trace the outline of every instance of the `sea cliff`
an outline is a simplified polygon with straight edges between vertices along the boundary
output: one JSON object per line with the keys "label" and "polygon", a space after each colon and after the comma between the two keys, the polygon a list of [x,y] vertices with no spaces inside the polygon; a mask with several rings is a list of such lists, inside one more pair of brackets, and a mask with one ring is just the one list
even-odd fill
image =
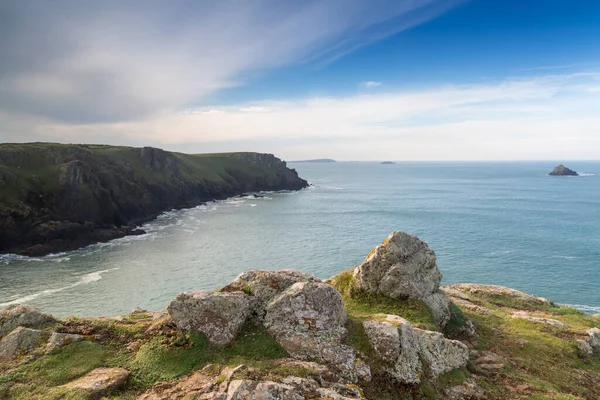
{"label": "sea cliff", "polygon": [[71,318],[60,320],[27,305],[11,305],[0,312],[0,399],[128,399],[151,400],[188,399],[237,400],[260,399],[284,400],[421,399],[600,399],[600,318],[516,290],[493,285],[463,284],[440,287],[441,274],[437,266],[435,252],[417,237],[395,231],[369,254],[363,263],[326,280],[294,270],[250,270],[218,290],[180,293],[163,312],[135,309],[130,315],[111,318]]}
{"label": "sea cliff", "polygon": [[150,147],[139,148],[96,145],[70,145],[47,143],[29,143],[25,144],[0,144],[0,253],[14,253],[28,255],[39,255],[75,249],[92,243],[140,233],[136,226],[152,219],[166,210],[196,206],[204,202],[257,191],[300,190],[309,184],[284,162],[271,154],[251,153],[189,154],[170,152]]}

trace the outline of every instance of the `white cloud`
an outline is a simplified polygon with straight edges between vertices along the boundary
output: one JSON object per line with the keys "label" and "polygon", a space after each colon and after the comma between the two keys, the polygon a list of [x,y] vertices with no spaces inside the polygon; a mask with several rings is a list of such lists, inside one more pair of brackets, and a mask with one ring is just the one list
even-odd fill
{"label": "white cloud", "polygon": [[600,114],[600,92],[588,90],[598,86],[600,72],[543,76],[534,78],[516,78],[476,85],[447,85],[411,91],[400,90],[377,94],[365,93],[351,96],[310,98],[282,101],[265,101],[227,106],[219,106],[151,118],[141,121],[80,125],[61,124],[45,121],[16,120],[8,127],[14,132],[31,132],[39,138],[76,142],[97,142],[110,137],[110,142],[141,145],[150,144],[189,152],[246,150],[274,152],[288,159],[310,158],[316,156],[358,160],[381,159],[401,160],[529,159],[594,159],[600,152]]}
{"label": "white cloud", "polygon": [[133,1],[107,0],[93,3],[65,0],[31,0],[8,2],[2,5],[3,22],[0,26],[0,47],[3,51],[0,66],[0,110],[74,122],[98,122],[131,120],[180,111],[220,89],[240,84],[242,76],[252,72],[308,61],[329,60],[366,44],[434,18],[462,0],[310,0],[295,2],[272,0],[259,1],[213,0],[147,0],[141,5]]}
{"label": "white cloud", "polygon": [[372,81],[367,81],[362,83],[362,86],[367,89],[374,88],[382,86],[382,82]]}

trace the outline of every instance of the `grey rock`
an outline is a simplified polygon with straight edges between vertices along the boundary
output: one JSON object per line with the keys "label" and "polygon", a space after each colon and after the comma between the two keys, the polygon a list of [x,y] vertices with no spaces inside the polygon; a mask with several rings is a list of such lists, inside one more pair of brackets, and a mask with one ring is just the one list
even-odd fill
{"label": "grey rock", "polygon": [[292,386],[269,381],[235,380],[229,384],[226,400],[304,400],[304,397]]}
{"label": "grey rock", "polygon": [[514,289],[496,285],[476,284],[464,283],[466,284],[458,284],[446,286],[442,289],[446,290],[448,289],[468,294],[472,294],[492,297],[496,296],[501,297],[508,297],[527,303],[543,305],[550,305],[550,302],[546,298],[532,296],[520,291]]}
{"label": "grey rock", "polygon": [[62,387],[68,390],[82,390],[86,392],[90,398],[98,398],[108,392],[121,388],[125,383],[129,375],[128,371],[122,368],[97,368],[80,378],[64,385]]}
{"label": "grey rock", "polygon": [[578,352],[580,357],[585,358],[590,357],[593,355],[594,351],[590,344],[587,340],[578,340]]}
{"label": "grey rock", "polygon": [[56,322],[56,320],[53,316],[43,313],[34,307],[28,305],[14,304],[6,307],[0,311],[0,338],[9,333],[19,326],[30,328],[40,328],[48,324]]}
{"label": "grey rock", "polygon": [[466,366],[469,359],[469,350],[467,346],[460,341],[445,339],[442,333],[423,330],[415,328],[419,339],[420,356],[423,361],[425,371],[432,377],[436,378],[443,373]]}
{"label": "grey rock", "polygon": [[233,281],[221,289],[221,292],[243,292],[253,297],[253,311],[260,319],[264,318],[265,308],[270,301],[292,285],[298,282],[321,282],[321,280],[313,275],[289,269],[275,271],[261,270],[252,270],[242,273]]}
{"label": "grey rock", "polygon": [[356,289],[369,293],[380,294],[395,299],[402,299],[409,298],[422,300],[431,310],[438,325],[442,328],[450,318],[449,301],[439,287],[442,276],[436,264],[436,257],[434,252],[427,244],[416,237],[403,232],[392,232],[384,242],[376,247],[361,265],[355,269],[353,282]]}
{"label": "grey rock", "polygon": [[47,351],[50,351],[56,348],[64,346],[77,341],[83,340],[85,337],[82,335],[75,334],[61,333],[54,332],[48,340],[47,347]]}
{"label": "grey rock", "polygon": [[483,390],[474,380],[470,379],[459,385],[453,386],[444,390],[444,399],[449,400],[483,400],[487,398],[484,390]]}
{"label": "grey rock", "polygon": [[347,334],[345,327],[347,317],[341,296],[334,288],[329,285],[319,282],[298,282],[291,286],[267,305],[264,324],[268,331],[276,340],[292,357],[304,360],[316,360],[334,366],[342,371],[350,379],[360,379],[370,380],[370,370],[367,364],[358,359],[354,349],[341,343]]}
{"label": "grey rock", "polygon": [[586,332],[588,336],[584,339],[578,341],[578,352],[581,357],[587,357],[591,356],[595,353],[600,353],[600,328],[591,328]]}
{"label": "grey rock", "polygon": [[367,336],[376,353],[387,363],[391,366],[389,373],[399,381],[406,384],[415,384],[420,382],[420,377],[422,370],[419,354],[420,350],[417,333],[408,321],[400,317],[393,315],[376,315],[382,320],[376,321],[365,321],[363,325]]}
{"label": "grey rock", "polygon": [[561,164],[556,167],[555,167],[553,171],[548,174],[551,176],[579,176],[579,174],[575,171],[568,168]]}
{"label": "grey rock", "polygon": [[183,293],[177,296],[169,305],[167,310],[172,320],[180,329],[197,331],[205,334],[211,343],[219,345],[225,345],[231,342],[250,314],[250,297],[243,293],[222,293],[206,291],[192,293]]}
{"label": "grey rock", "polygon": [[18,327],[3,338],[0,342],[0,361],[7,361],[17,357],[25,353],[30,350],[40,346],[43,339],[41,331],[22,327]]}
{"label": "grey rock", "polygon": [[600,351],[600,329],[598,328],[592,328],[587,331],[589,338],[587,339],[590,345],[594,350],[595,351]]}
{"label": "grey rock", "polygon": [[555,319],[539,317],[532,316],[523,311],[520,311],[513,313],[512,318],[523,319],[535,323],[564,328],[569,327],[561,321]]}

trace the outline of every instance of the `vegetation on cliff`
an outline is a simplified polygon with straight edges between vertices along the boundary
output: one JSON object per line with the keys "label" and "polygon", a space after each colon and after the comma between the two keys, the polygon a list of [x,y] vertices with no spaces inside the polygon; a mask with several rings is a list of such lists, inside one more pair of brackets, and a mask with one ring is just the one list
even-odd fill
{"label": "vegetation on cliff", "polygon": [[271,190],[297,190],[307,186],[307,182],[301,178],[281,160],[270,154],[249,153],[189,154],[169,152],[150,147],[140,148],[98,145],[71,145],[48,143],[30,143],[26,144],[0,144],[0,253],[12,252],[29,255],[37,255],[77,248],[98,241],[104,241],[136,232],[135,225],[153,218],[165,210],[195,206],[207,201],[219,199],[254,191]]}

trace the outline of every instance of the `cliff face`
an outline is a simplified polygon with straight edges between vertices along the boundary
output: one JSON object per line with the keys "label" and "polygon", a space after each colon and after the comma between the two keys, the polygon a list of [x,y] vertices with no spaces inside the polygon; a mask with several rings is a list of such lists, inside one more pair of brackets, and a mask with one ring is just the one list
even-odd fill
{"label": "cliff face", "polygon": [[167,209],[191,207],[210,200],[221,199],[251,191],[274,190],[298,190],[308,186],[307,182],[299,177],[295,170],[287,168],[286,163],[271,154],[241,153],[194,155],[170,152],[150,147],[138,148],[92,145],[66,145],[42,143],[0,145],[0,253],[10,252],[29,255],[37,255],[77,248],[98,241],[104,241],[136,232],[135,225],[153,218]]}

